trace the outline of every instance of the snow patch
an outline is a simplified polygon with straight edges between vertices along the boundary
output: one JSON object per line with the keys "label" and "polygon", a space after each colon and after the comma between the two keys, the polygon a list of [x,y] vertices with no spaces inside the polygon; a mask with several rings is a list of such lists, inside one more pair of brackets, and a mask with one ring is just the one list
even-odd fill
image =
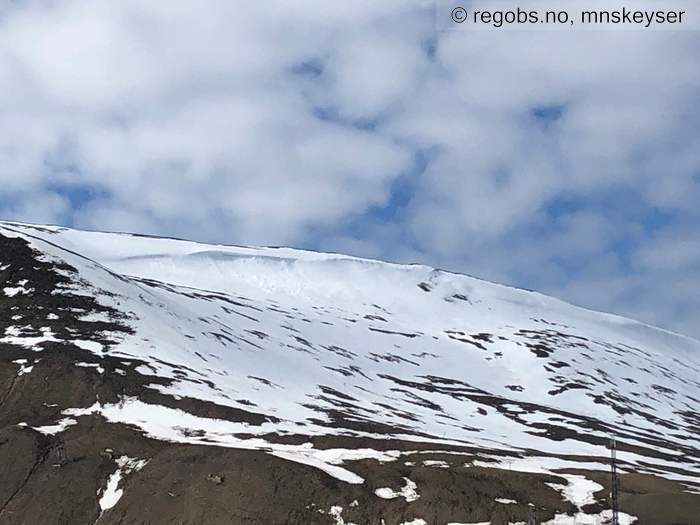
{"label": "snow patch", "polygon": [[0,339],[0,343],[6,343],[26,347],[38,351],[43,350],[37,346],[45,342],[60,342],[54,335],[50,328],[46,327],[41,327],[42,335],[40,336],[28,337],[22,336],[22,329],[16,326],[12,326],[5,329],[5,336]]}
{"label": "snow patch", "polygon": [[76,420],[71,418],[65,418],[52,425],[37,427],[30,427],[43,434],[54,435],[64,431],[70,426],[78,424]]}
{"label": "snow patch", "polygon": [[9,297],[14,297],[18,295],[27,295],[35,291],[32,289],[27,289],[23,286],[16,287],[7,287],[3,288],[4,294]]}
{"label": "snow patch", "polygon": [[[557,514],[553,519],[543,523],[542,525],[602,525],[610,522],[612,515],[612,510],[606,510],[598,514],[593,514],[577,513],[574,517],[566,514]],[[619,525],[632,525],[637,519],[636,517],[620,512],[619,515]]]}
{"label": "snow patch", "polygon": [[561,492],[565,500],[569,501],[575,505],[578,509],[586,505],[592,504],[596,502],[594,493],[603,489],[603,486],[580,475],[557,474],[556,475],[564,478],[569,482],[565,485],[550,483],[546,483],[551,487]]}
{"label": "snow patch", "polygon": [[445,461],[433,460],[424,460],[422,463],[423,466],[428,467],[430,467],[449,468],[450,465],[446,462]]}
{"label": "snow patch", "polygon": [[357,525],[351,522],[346,522],[342,517],[343,508],[340,506],[332,506],[329,511],[329,515],[331,515],[335,520],[335,525]]}
{"label": "snow patch", "polygon": [[104,348],[102,344],[94,341],[84,340],[75,340],[71,342],[82,349],[87,350],[94,353],[101,353]]}
{"label": "snow patch", "polygon": [[408,503],[417,500],[420,496],[416,491],[417,485],[408,478],[404,477],[405,485],[401,490],[397,492],[390,488],[379,488],[375,490],[375,494],[382,499],[393,499],[402,496]]}
{"label": "snow patch", "polygon": [[123,493],[123,490],[118,488],[119,482],[121,479],[121,470],[117,469],[110,477],[106,487],[99,501],[100,509],[104,511],[114,507],[121,497]]}
{"label": "snow patch", "polygon": [[[573,521],[578,525],[599,525],[612,517],[612,512],[608,510],[604,511],[599,514],[588,514],[581,511],[582,507],[596,502],[594,494],[605,487],[580,475],[572,475],[555,473],[555,475],[565,478],[569,482],[565,485],[550,483],[546,483],[551,487],[561,492],[563,497],[575,505],[579,511],[573,517]],[[554,519],[547,522],[543,525],[569,525],[572,521],[572,516],[564,514],[556,514]],[[631,525],[638,518],[624,513],[619,513],[619,525]]]}
{"label": "snow patch", "polygon": [[[371,449],[314,449],[312,442],[299,445],[290,445],[271,443],[260,437],[241,438],[236,435],[256,433],[263,435],[272,431],[276,426],[272,423],[264,423],[258,426],[253,426],[243,422],[236,422],[198,417],[178,409],[144,403],[136,398],[125,398],[120,403],[104,405],[96,403],[86,408],[65,409],[62,413],[69,416],[101,415],[111,422],[133,425],[141,428],[147,436],[166,441],[207,445],[214,445],[253,450],[262,450],[280,458],[316,467],[339,480],[354,484],[364,484],[364,479],[356,474],[340,466],[345,460],[374,459],[381,461],[392,461],[401,454],[397,451],[379,451]],[[407,497],[412,497],[409,486],[406,490]]]}
{"label": "snow patch", "polygon": [[101,511],[103,512],[114,507],[123,495],[123,489],[119,488],[119,484],[123,476],[142,469],[147,464],[148,460],[139,460],[134,458],[130,458],[126,456],[122,456],[116,460],[118,468],[110,477],[99,501]]}
{"label": "snow patch", "polygon": [[104,374],[104,369],[99,364],[95,363],[84,363],[80,362],[82,363],[75,363],[76,366],[86,368],[95,368],[99,374]]}
{"label": "snow patch", "polygon": [[18,377],[28,374],[33,370],[34,366],[32,365],[27,365],[28,360],[26,359],[17,359],[11,362],[21,365],[20,366],[20,368],[17,374]]}

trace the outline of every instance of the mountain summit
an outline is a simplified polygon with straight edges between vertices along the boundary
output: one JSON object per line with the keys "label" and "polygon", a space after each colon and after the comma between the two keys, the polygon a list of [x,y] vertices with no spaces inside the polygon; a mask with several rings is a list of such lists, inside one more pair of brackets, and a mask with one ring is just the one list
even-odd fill
{"label": "mountain summit", "polygon": [[543,523],[551,525],[608,523],[611,517],[609,440],[616,439],[622,524],[700,524],[700,342],[617,316],[589,311],[543,295],[417,265],[399,265],[346,256],[288,249],[210,245],[191,241],[0,222],[0,524],[250,524],[413,525]]}

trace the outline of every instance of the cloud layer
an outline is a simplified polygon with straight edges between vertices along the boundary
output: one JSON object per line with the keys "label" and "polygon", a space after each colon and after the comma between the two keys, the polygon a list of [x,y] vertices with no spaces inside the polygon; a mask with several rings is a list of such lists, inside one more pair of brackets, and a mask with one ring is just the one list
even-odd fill
{"label": "cloud layer", "polygon": [[155,2],[84,0],[0,2],[0,216],[102,229],[133,230],[240,243],[291,244],[405,261],[419,261],[546,291],[586,306],[614,311],[700,337],[700,212],[700,108],[699,36],[692,32],[436,32],[432,2],[401,0],[331,3],[312,0],[301,2]]}

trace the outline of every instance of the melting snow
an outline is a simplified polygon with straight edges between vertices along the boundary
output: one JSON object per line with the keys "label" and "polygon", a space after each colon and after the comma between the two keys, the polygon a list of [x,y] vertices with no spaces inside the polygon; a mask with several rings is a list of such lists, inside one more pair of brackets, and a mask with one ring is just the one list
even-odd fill
{"label": "melting snow", "polygon": [[33,289],[27,289],[22,286],[16,287],[7,287],[3,288],[4,294],[9,297],[13,297],[20,294],[23,295],[27,295],[34,291]]}
{"label": "melting snow", "polygon": [[450,465],[446,462],[445,461],[431,460],[424,460],[421,465],[428,467],[432,467],[449,468]]}
{"label": "melting snow", "polygon": [[[271,443],[260,437],[245,439],[237,437],[237,434],[267,434],[277,427],[272,423],[265,423],[259,426],[253,426],[246,423],[234,422],[198,417],[183,411],[158,405],[147,404],[133,398],[127,398],[118,404],[104,405],[96,403],[90,407],[64,410],[63,414],[77,417],[85,415],[97,414],[101,415],[111,422],[118,422],[138,426],[150,437],[168,441],[209,445],[217,445],[243,449],[264,450],[278,457],[315,467],[338,479],[353,484],[362,484],[364,479],[339,465],[347,460],[374,459],[381,461],[391,461],[401,454],[397,451],[379,451],[371,449],[314,449],[312,444],[290,445]],[[407,498],[412,496],[407,491]]]}
{"label": "melting snow", "polygon": [[22,336],[22,329],[18,327],[13,326],[6,328],[4,337],[0,338],[0,343],[7,343],[22,346],[36,350],[41,350],[41,348],[37,348],[38,345],[45,342],[60,342],[55,337],[50,328],[46,327],[41,327],[42,335],[40,336]]}
{"label": "melting snow", "polygon": [[18,359],[13,361],[13,363],[21,365],[20,366],[20,368],[17,374],[18,377],[23,375],[28,374],[33,370],[33,365],[27,366],[28,359]]}
{"label": "melting snow", "polygon": [[122,456],[116,460],[118,469],[111,475],[99,501],[100,508],[103,512],[115,506],[123,494],[123,489],[119,488],[119,483],[123,476],[132,472],[140,470],[147,464],[148,460],[139,460],[134,458],[130,458],[126,456]]}
{"label": "melting snow", "polygon": [[[625,319],[584,310],[545,296],[416,265],[394,265],[364,259],[286,249],[203,245],[192,242],[60,229],[49,235],[10,224],[0,226],[4,235],[21,236],[44,255],[77,267],[82,284],[67,289],[93,297],[129,316],[124,322],[134,331],[108,347],[87,341],[74,343],[97,354],[146,362],[137,371],[174,380],[171,385],[154,387],[170,396],[188,396],[237,408],[243,398],[261,414],[283,414],[285,421],[255,426],[195,418],[180,412],[127,402],[123,408],[100,407],[106,417],[135,424],[154,437],[184,442],[211,442],[225,446],[262,449],[314,465],[356,484],[362,479],[309,446],[275,447],[257,437],[243,442],[233,433],[332,433],[378,438],[350,429],[311,424],[309,420],[329,419],[328,411],[348,403],[354,410],[353,417],[407,430],[391,438],[428,441],[494,448],[514,454],[524,449],[541,451],[542,456],[482,465],[490,467],[548,471],[565,466],[608,469],[594,460],[585,463],[550,459],[547,455],[608,456],[606,447],[573,438],[555,442],[546,432],[532,432],[532,424],[559,426],[574,436],[607,437],[617,429],[626,429],[626,443],[649,446],[633,437],[656,433],[665,444],[653,448],[671,454],[694,437],[691,426],[679,414],[689,407],[685,394],[697,396],[699,342]],[[698,467],[684,456],[670,462],[635,452],[620,456],[628,466],[670,477],[674,467],[687,469],[690,482]],[[611,407],[595,403],[596,396],[612,391],[617,398],[646,403],[649,417],[635,413],[621,415]],[[33,347],[56,338],[47,327],[40,337],[23,336],[22,328],[10,327],[0,342]],[[496,411],[477,398],[482,394],[507,401]],[[353,397],[351,401],[319,390],[321,385]],[[109,320],[108,315],[83,312],[85,320]],[[581,426],[592,417],[601,425],[600,431]],[[664,419],[671,431],[659,425],[654,418]],[[194,436],[188,429],[203,430],[204,436]],[[545,404],[548,410],[528,409]],[[477,431],[465,432],[465,423]]]}
{"label": "melting snow", "polygon": [[340,506],[332,506],[330,510],[329,509],[329,513],[335,520],[335,525],[357,525],[351,522],[346,522],[342,517],[343,508]]}
{"label": "melting snow", "polygon": [[590,504],[595,503],[594,493],[603,489],[603,486],[580,475],[561,474],[557,473],[556,475],[564,478],[568,481],[568,485],[562,485],[551,483],[546,484],[561,492],[564,498],[572,503],[579,509],[584,506]]}
{"label": "melting snow", "polygon": [[[547,522],[542,525],[570,525],[574,522],[578,525],[600,525],[606,517],[610,518],[609,511],[604,511],[599,514],[587,514],[580,511],[581,507],[596,502],[594,494],[605,487],[580,475],[562,474],[553,470],[568,467],[583,468],[599,470],[607,470],[608,466],[603,464],[589,463],[577,463],[557,458],[528,457],[503,460],[493,463],[476,460],[471,465],[492,468],[507,468],[516,471],[551,474],[567,479],[567,484],[546,483],[551,487],[561,492],[564,499],[574,504],[579,511],[573,516],[562,514],[556,515],[554,519]],[[620,513],[620,525],[630,525],[638,518],[626,514]],[[518,503],[512,500],[497,499],[500,503]]]}
{"label": "melting snow", "polygon": [[[612,516],[612,511],[607,510],[597,514],[592,514],[578,513],[574,516],[563,514],[557,514],[554,519],[545,522],[541,525],[602,525],[606,523],[610,523]],[[619,513],[619,525],[632,525],[637,519],[637,518],[624,513]]]}
{"label": "melting snow", "polygon": [[94,368],[96,369],[98,373],[103,374],[104,370],[99,364],[95,363],[76,363],[75,365],[80,367],[87,368]]}
{"label": "melting snow", "polygon": [[102,344],[94,341],[80,340],[73,340],[71,342],[80,348],[94,353],[98,353],[102,352],[104,348]]}
{"label": "melting snow", "polygon": [[65,418],[52,425],[37,427],[30,427],[43,434],[54,435],[64,431],[70,426],[78,424],[76,420],[71,418]]}
{"label": "melting snow", "polygon": [[609,465],[604,463],[585,461],[576,461],[558,458],[539,456],[515,457],[505,458],[492,456],[493,461],[475,460],[465,466],[475,466],[487,468],[496,468],[521,472],[548,474],[552,474],[564,477],[552,471],[559,469],[572,468],[577,468],[593,470],[609,470]]}
{"label": "melting snow", "polygon": [[121,497],[123,493],[123,490],[118,488],[119,481],[121,480],[121,470],[117,469],[110,477],[106,487],[99,501],[100,507],[103,511],[114,507]]}
{"label": "melting snow", "polygon": [[420,496],[416,491],[417,485],[408,478],[404,477],[405,484],[403,488],[398,492],[390,488],[379,488],[375,490],[375,494],[379,497],[385,499],[392,499],[403,496],[408,503],[417,500]]}
{"label": "melting snow", "polygon": [[[543,525],[570,525],[572,521],[578,525],[599,525],[612,516],[611,511],[607,510],[599,514],[588,514],[581,511],[581,507],[597,502],[593,494],[605,488],[597,483],[587,479],[583,476],[579,475],[572,475],[556,473],[556,475],[564,478],[568,481],[568,485],[563,485],[547,483],[551,487],[562,492],[564,498],[574,504],[579,510],[573,517],[565,514],[557,514],[554,519],[547,522]],[[624,513],[620,513],[619,518],[620,525],[631,525],[637,518]]]}

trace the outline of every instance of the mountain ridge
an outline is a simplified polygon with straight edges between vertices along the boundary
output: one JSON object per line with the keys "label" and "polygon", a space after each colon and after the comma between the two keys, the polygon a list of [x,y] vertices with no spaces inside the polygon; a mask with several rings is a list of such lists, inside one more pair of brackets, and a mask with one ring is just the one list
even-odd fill
{"label": "mountain ridge", "polygon": [[[470,273],[436,267],[423,263],[414,262],[408,263],[363,257],[345,254],[338,252],[327,252],[289,246],[275,246],[210,243],[182,237],[167,236],[119,231],[80,229],[54,224],[42,224],[0,220],[0,225],[6,225],[24,228],[49,228],[57,232],[62,231],[78,231],[89,234],[95,234],[114,235],[147,239],[175,241],[209,247],[234,248],[249,250],[286,250],[299,254],[324,256],[318,260],[331,260],[338,259],[380,264],[401,269],[410,269],[415,268],[428,270],[447,275],[463,277],[507,289],[515,290],[561,303],[567,306],[598,315],[608,317],[612,320],[616,319],[624,323],[632,323],[688,340],[693,343],[700,345],[700,340],[687,334],[645,322],[620,314],[579,305],[549,294],[532,289],[484,278]],[[275,257],[281,259],[284,257]]]}
{"label": "mountain ridge", "polygon": [[[159,517],[138,517],[146,495],[138,483],[165,468],[183,487],[189,482],[155,461],[160,452],[182,459],[192,450],[211,469],[210,455],[244,464],[254,458],[284,478],[284,489],[299,496],[286,500],[278,515],[262,506],[248,522],[239,513],[233,523],[474,523],[516,523],[525,519],[532,503],[547,524],[563,523],[572,516],[584,523],[606,519],[606,439],[617,436],[621,470],[636,490],[628,493],[627,522],[663,523],[639,502],[661,497],[677,499],[681,519],[694,520],[700,487],[699,342],[609,314],[600,314],[534,293],[434,269],[277,248],[226,247],[212,251],[193,250],[190,241],[0,223],[0,372],[9,386],[0,397],[0,430],[14,437],[5,443],[49,442],[52,451],[86,442],[89,428],[98,428],[107,449],[130,448],[121,436],[128,432],[137,449],[111,458],[92,446],[86,457],[102,457],[85,496],[85,523],[160,523]],[[233,511],[220,501],[213,516],[205,503],[194,505],[194,523],[225,523]],[[20,479],[4,505],[0,482],[0,523],[26,490]],[[234,474],[209,473],[184,491],[229,484],[219,479]],[[295,475],[321,483],[310,494],[296,486]],[[53,378],[57,386],[42,396],[41,377]],[[266,474],[248,472],[264,492]],[[148,489],[168,495],[160,482]],[[454,495],[453,503],[439,503],[447,493]],[[33,470],[45,468],[38,458]],[[84,464],[74,456],[70,466]]]}

